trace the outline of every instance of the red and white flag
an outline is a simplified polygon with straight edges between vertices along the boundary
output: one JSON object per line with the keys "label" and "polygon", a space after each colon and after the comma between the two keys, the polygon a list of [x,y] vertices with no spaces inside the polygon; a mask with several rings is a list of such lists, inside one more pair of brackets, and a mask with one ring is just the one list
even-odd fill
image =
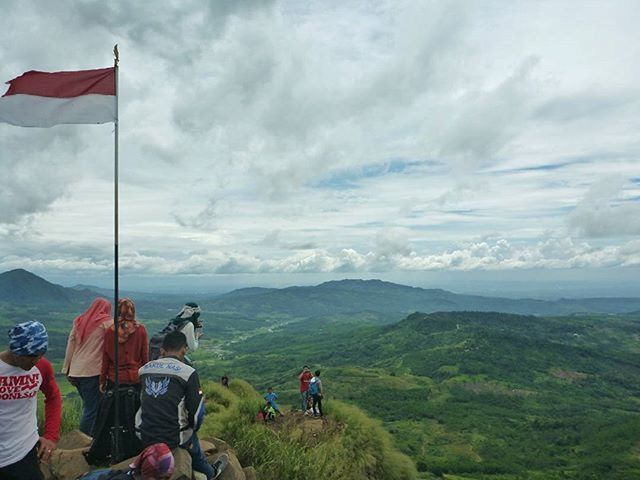
{"label": "red and white flag", "polygon": [[82,71],[50,72],[30,71],[8,82],[10,88],[0,99],[0,122],[5,122],[13,125],[27,127],[49,127],[59,124],[98,124],[116,121],[116,78],[115,67]]}

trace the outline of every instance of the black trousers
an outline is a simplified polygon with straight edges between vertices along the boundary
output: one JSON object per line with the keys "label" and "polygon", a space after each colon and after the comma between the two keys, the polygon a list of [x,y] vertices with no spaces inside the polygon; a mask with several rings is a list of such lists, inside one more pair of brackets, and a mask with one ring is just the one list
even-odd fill
{"label": "black trousers", "polygon": [[322,395],[320,394],[314,394],[316,395],[312,395],[313,402],[312,407],[314,415],[318,414],[323,417],[322,406]]}
{"label": "black trousers", "polygon": [[43,480],[43,475],[39,467],[39,463],[37,455],[37,449],[38,445],[36,445],[24,458],[17,462],[7,466],[0,468],[0,480]]}

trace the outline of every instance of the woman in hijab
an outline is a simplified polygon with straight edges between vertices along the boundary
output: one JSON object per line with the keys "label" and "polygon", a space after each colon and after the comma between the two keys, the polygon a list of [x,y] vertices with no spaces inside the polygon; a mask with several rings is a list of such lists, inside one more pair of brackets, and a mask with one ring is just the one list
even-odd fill
{"label": "woman in hijab", "polygon": [[138,370],[148,362],[148,336],[145,327],[136,320],[135,306],[132,300],[125,298],[118,301],[118,365],[119,387],[118,393],[119,417],[119,458],[115,458],[114,454],[111,450],[111,435],[114,424],[115,396],[115,327],[111,326],[105,333],[102,354],[102,364],[99,382],[100,391],[104,394],[100,406],[94,429],[94,440],[86,458],[92,464],[101,464],[109,461],[113,463],[138,454],[141,449],[141,444],[135,433],[135,415],[140,406],[140,387]]}
{"label": "woman in hijab", "polygon": [[99,381],[103,354],[103,344],[105,333],[113,324],[111,303],[103,298],[96,298],[88,309],[74,321],[68,340],[62,372],[67,375],[69,382],[76,387],[83,402],[83,411],[80,423],[80,430],[89,436],[93,436],[93,427],[100,399]]}
{"label": "woman in hijab", "polygon": [[[137,322],[134,302],[126,297],[118,301],[118,318],[119,322],[118,337],[119,383],[123,386],[133,385],[139,388],[138,370],[148,362],[148,334],[143,324]],[[112,388],[115,382],[115,351],[114,344],[115,328],[113,324],[105,333],[100,382],[100,390],[104,393],[107,389]]]}

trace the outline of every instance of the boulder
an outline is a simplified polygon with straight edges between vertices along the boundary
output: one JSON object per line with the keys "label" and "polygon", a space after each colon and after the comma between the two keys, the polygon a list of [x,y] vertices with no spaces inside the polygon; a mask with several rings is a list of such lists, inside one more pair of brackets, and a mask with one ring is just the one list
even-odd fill
{"label": "boulder", "polygon": [[[46,480],[71,480],[91,470],[84,457],[85,448],[62,449],[58,448],[53,453],[49,464],[40,466]],[[201,447],[209,462],[214,463],[223,452],[229,456],[229,463],[220,476],[218,480],[256,480],[256,470],[252,467],[243,468],[234,452],[226,442],[216,438],[201,440]],[[175,470],[170,480],[191,480],[193,476],[197,480],[207,480],[200,472],[192,472],[191,461],[191,455],[184,449],[176,447],[173,451],[175,462]],[[81,445],[88,438],[90,443],[91,439],[80,432],[71,432],[63,445],[76,445],[78,441]],[[110,467],[115,470],[126,470],[135,458],[130,458]]]}
{"label": "boulder", "polygon": [[92,441],[91,437],[83,433],[78,430],[72,430],[62,436],[60,440],[57,444],[57,448],[63,450],[70,450],[89,447]]}
{"label": "boulder", "polygon": [[191,456],[185,449],[181,448],[177,448],[172,451],[174,456],[175,462],[175,469],[173,474],[169,480],[191,480],[192,476]]}
{"label": "boulder", "polygon": [[[220,480],[246,480],[246,477],[242,467],[235,454],[230,450],[225,452],[229,458],[229,462],[226,468],[218,478]],[[222,453],[217,453],[211,457],[210,462],[214,463],[221,454]]]}
{"label": "boulder", "polygon": [[116,464],[112,465],[108,467],[114,470],[125,470],[129,468],[129,466],[133,461],[135,457],[133,457],[124,460]]}
{"label": "boulder", "polygon": [[55,480],[55,477],[54,477],[50,467],[49,464],[45,464],[41,463],[40,465],[40,469],[43,475],[44,480]]}
{"label": "boulder", "polygon": [[257,473],[254,467],[251,466],[243,468],[246,480],[257,480]]}
{"label": "boulder", "polygon": [[213,454],[218,452],[218,448],[216,447],[214,443],[206,440],[201,440],[200,443],[201,448],[204,454],[208,457]]}
{"label": "boulder", "polygon": [[229,457],[229,464],[218,478],[221,480],[245,480],[246,478],[244,471],[232,448],[223,440],[213,437],[208,437],[200,440],[201,447],[207,458],[210,463],[214,463],[221,453],[226,453]]}
{"label": "boulder", "polygon": [[[213,437],[208,437],[210,438],[201,439],[201,445],[203,440],[207,443],[209,444],[213,444],[216,449],[216,451],[222,453],[222,452],[226,452],[232,448],[224,441],[220,439]],[[204,447],[203,450],[204,452]]]}
{"label": "boulder", "polygon": [[79,448],[75,449],[69,450],[56,449],[52,454],[49,466],[53,477],[59,479],[75,479],[80,475],[92,469],[91,468],[86,461],[83,454],[84,448]]}

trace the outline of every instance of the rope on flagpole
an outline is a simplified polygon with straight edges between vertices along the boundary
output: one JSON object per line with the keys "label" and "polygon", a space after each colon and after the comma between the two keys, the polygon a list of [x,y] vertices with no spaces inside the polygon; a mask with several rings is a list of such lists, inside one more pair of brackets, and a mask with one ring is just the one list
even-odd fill
{"label": "rope on flagpole", "polygon": [[120,382],[119,381],[119,344],[118,340],[119,322],[119,221],[119,167],[118,150],[119,138],[118,134],[119,130],[118,97],[119,92],[118,83],[119,57],[118,44],[113,47],[114,61],[115,85],[115,118],[114,141],[114,353],[115,357],[114,388],[114,424],[112,433],[113,447],[113,455],[112,460],[114,464],[120,461],[120,442],[119,393]]}

